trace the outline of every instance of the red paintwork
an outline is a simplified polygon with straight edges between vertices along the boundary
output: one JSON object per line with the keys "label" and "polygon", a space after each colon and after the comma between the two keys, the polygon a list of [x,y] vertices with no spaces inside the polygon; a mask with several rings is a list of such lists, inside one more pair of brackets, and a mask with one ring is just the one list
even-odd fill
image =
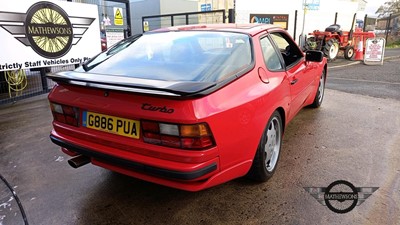
{"label": "red paintwork", "polygon": [[[165,147],[145,143],[140,139],[136,140],[82,127],[74,127],[54,121],[52,135],[70,143],[110,155],[143,164],[171,170],[186,172],[198,169],[213,163],[217,163],[217,170],[191,181],[172,180],[146,174],[120,167],[92,158],[92,163],[124,174],[159,184],[190,191],[196,191],[214,186],[246,174],[251,166],[260,138],[269,118],[275,110],[280,109],[286,125],[302,107],[312,103],[316,94],[321,73],[326,65],[326,60],[320,63],[302,62],[285,72],[270,73],[265,67],[258,38],[269,30],[281,29],[268,26],[236,30],[237,31],[250,33],[253,37],[254,52],[256,61],[254,69],[237,80],[219,90],[201,98],[180,100],[113,91],[109,91],[109,96],[105,98],[103,90],[63,84],[56,85],[49,95],[49,101],[69,105],[94,112],[138,120],[143,119],[174,123],[190,123],[207,122],[215,138],[216,146],[210,149],[202,151],[191,151]],[[141,103],[147,103],[164,106],[175,109],[173,114],[148,111],[141,110]],[[236,29],[234,25],[224,25],[223,29],[230,30]],[[301,77],[297,85],[290,85],[291,80]],[[218,29],[214,26],[207,29]]]}

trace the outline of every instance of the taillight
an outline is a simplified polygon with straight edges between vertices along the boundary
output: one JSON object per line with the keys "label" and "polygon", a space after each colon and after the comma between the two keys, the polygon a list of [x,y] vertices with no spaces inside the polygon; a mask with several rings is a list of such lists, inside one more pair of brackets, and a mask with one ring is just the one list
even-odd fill
{"label": "taillight", "polygon": [[59,104],[50,102],[50,105],[54,120],[63,123],[70,125],[77,126],[79,126],[79,109],[75,107]]}
{"label": "taillight", "polygon": [[215,142],[212,134],[207,124],[203,123],[187,125],[175,124],[163,123],[151,121],[142,121],[141,124],[143,132],[143,136],[144,142],[159,145],[170,147],[186,149],[191,149],[200,150],[208,148],[215,146]]}

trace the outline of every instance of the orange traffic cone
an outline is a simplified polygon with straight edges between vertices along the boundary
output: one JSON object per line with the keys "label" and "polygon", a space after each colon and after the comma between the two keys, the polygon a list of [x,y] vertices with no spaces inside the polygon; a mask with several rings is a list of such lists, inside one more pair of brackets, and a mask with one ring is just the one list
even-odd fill
{"label": "orange traffic cone", "polygon": [[362,40],[358,42],[356,53],[354,59],[354,60],[358,60],[357,61],[359,60],[362,61],[364,60],[363,47],[363,42]]}

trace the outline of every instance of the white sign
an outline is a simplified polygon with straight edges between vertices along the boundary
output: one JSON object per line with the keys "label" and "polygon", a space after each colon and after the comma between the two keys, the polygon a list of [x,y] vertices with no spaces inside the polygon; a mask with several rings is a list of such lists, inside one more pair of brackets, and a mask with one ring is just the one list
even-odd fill
{"label": "white sign", "polygon": [[384,54],[385,46],[385,39],[383,38],[368,38],[366,42],[366,46],[364,58],[364,63],[368,65],[378,64],[383,65]]}
{"label": "white sign", "polygon": [[0,0],[1,9],[0,16],[0,38],[1,42],[0,63],[0,71],[15,70],[39,67],[46,67],[81,63],[100,52],[101,50],[100,32],[97,5],[51,0],[47,1],[23,0],[15,0],[11,5],[9,0]]}
{"label": "white sign", "polygon": [[106,36],[107,44],[108,48],[112,46],[118,42],[124,39],[124,30],[122,29],[108,29],[107,27],[106,32]]}

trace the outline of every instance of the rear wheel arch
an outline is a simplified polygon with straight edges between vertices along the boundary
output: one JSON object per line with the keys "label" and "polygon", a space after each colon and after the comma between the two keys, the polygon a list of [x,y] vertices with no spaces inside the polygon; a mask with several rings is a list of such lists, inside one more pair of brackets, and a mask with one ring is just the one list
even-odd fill
{"label": "rear wheel arch", "polygon": [[272,112],[272,114],[269,118],[265,126],[263,133],[261,137],[256,151],[253,160],[252,164],[246,176],[251,179],[261,182],[266,181],[271,178],[275,171],[279,160],[280,151],[282,143],[283,131],[284,124],[283,123],[282,113],[284,114],[283,109],[279,108]]}
{"label": "rear wheel arch", "polygon": [[278,111],[281,117],[282,123],[282,132],[284,133],[286,125],[286,116],[285,111],[283,107],[280,107],[275,110]]}
{"label": "rear wheel arch", "polygon": [[[271,114],[265,115],[265,117],[266,121],[262,122],[264,125],[261,132],[259,136],[259,139],[262,138],[263,132],[265,128],[268,124],[270,118],[276,110],[280,114],[282,125],[282,133],[284,133],[286,125],[286,113],[285,109],[281,106],[280,106],[274,110],[272,110]],[[252,155],[253,159],[252,157],[253,160],[255,155],[256,153],[256,151],[254,151],[254,154]]]}

